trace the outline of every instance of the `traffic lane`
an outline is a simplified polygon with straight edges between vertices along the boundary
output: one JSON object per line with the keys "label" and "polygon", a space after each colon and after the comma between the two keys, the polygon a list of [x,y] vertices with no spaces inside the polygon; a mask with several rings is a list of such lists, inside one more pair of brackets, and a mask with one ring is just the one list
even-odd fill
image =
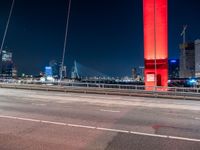
{"label": "traffic lane", "polygon": [[189,101],[181,99],[181,100],[164,99],[154,98],[136,97],[120,96],[108,95],[88,94],[80,94],[68,93],[58,92],[38,91],[20,90],[12,89],[1,89],[0,91],[0,95],[3,96],[10,96],[17,97],[21,99],[22,99],[26,98],[27,100],[31,99],[52,102],[56,101],[61,103],[74,102],[79,102],[98,103],[104,105],[123,105],[130,106],[128,105],[138,106],[142,106],[158,108],[169,108],[187,110],[200,110],[199,105],[200,107],[200,101]]}
{"label": "traffic lane", "polygon": [[0,125],[0,149],[3,150],[56,150],[54,149],[62,150],[71,149],[69,150],[86,149],[84,150],[91,149],[103,149],[107,146],[107,142],[111,140],[115,133],[109,133],[102,131],[97,131],[78,128],[74,128],[63,126],[56,125],[52,124],[47,124],[31,122],[14,120],[0,119],[1,124]]}
{"label": "traffic lane", "polygon": [[[200,134],[199,127],[200,120],[196,120],[192,118],[186,118],[174,115],[174,113],[169,113],[166,109],[164,113],[162,109],[139,108],[135,107],[127,107],[122,110],[118,113],[105,111],[101,111],[102,106],[98,107],[87,105],[80,103],[79,105],[75,104],[70,104],[70,108],[68,104],[60,104],[54,105],[56,104],[46,105],[32,105],[32,103],[23,104],[19,104],[18,102],[11,104],[12,103],[5,104],[0,102],[0,109],[2,114],[20,117],[44,119],[54,121],[59,121],[64,122],[84,125],[89,126],[96,126],[119,129],[130,130],[149,133],[160,133],[160,134],[177,136],[193,138],[200,138]],[[189,113],[187,112],[181,112],[184,113]]]}
{"label": "traffic lane", "polygon": [[[172,116],[182,118],[186,118],[191,119],[196,118],[196,120],[199,120],[200,118],[200,111],[183,110],[175,109],[169,109],[171,108],[166,109],[149,107],[135,106],[130,106],[118,105],[116,106],[115,104],[111,105],[102,105],[98,103],[96,103],[91,100],[91,103],[85,102],[71,102],[70,103],[70,98],[67,98],[66,101],[66,103],[61,103],[56,100],[52,102],[53,101],[45,101],[37,100],[29,98],[22,98],[6,96],[0,98],[0,106],[4,106],[9,107],[7,106],[14,107],[18,107],[19,104],[19,106],[28,107],[39,108],[39,106],[46,106],[45,110],[48,107],[52,109],[55,107],[56,108],[60,107],[59,109],[61,108],[68,109],[66,110],[71,109],[71,111],[81,111],[90,110],[95,112],[99,111],[103,111],[109,115],[109,113],[116,113],[125,112],[127,109],[128,111],[130,110],[139,108],[144,109],[147,114],[149,109],[149,113],[155,113],[155,115],[159,115],[159,114]],[[31,105],[35,105],[37,107],[35,107]],[[68,101],[69,99],[69,102],[67,102]]]}
{"label": "traffic lane", "polygon": [[[69,109],[71,108],[75,110],[80,110],[84,111],[85,110],[102,111],[115,113],[119,113],[120,111],[124,112],[125,110],[129,110],[137,108],[144,108],[147,113],[147,109],[148,110],[152,111],[149,113],[152,113],[154,109],[155,110],[160,113],[165,114],[167,114],[171,116],[191,119],[192,118],[196,118],[196,120],[200,120],[200,111],[184,110],[178,109],[162,108],[158,108],[142,106],[135,106],[129,105],[131,106],[125,105],[117,105],[117,101],[114,103],[110,105],[104,105],[100,103],[95,103],[91,98],[91,102],[76,102],[70,101],[70,97],[65,97],[65,100],[61,102],[62,101],[58,101],[55,99],[54,101],[48,100],[48,97],[46,97],[46,101],[42,101],[45,99],[41,99],[27,98],[25,94],[24,97],[3,96],[1,96],[0,101],[1,106],[13,106],[17,107],[17,105],[23,105],[23,104],[39,106],[44,106],[53,108],[54,106],[57,107],[63,107]],[[162,102],[165,104],[167,100],[162,98]],[[104,97],[98,97],[97,95],[95,98],[100,99]],[[147,102],[151,101],[147,99],[146,102]],[[144,98],[137,98],[138,100]],[[79,97],[77,98],[83,98],[81,97],[83,96]],[[156,99],[155,101],[156,101],[160,99]],[[88,96],[84,96],[83,97],[87,97]],[[48,92],[47,92],[45,93],[50,93]],[[134,101],[136,101],[135,98]],[[199,103],[195,104],[196,105]]]}
{"label": "traffic lane", "polygon": [[143,136],[139,135],[126,134],[122,133],[118,133],[112,140],[112,141],[108,143],[108,145],[105,150],[199,150],[200,148],[200,142],[184,141],[172,139],[167,139],[156,137]]}
{"label": "traffic lane", "polygon": [[[50,120],[64,121],[68,122],[83,123],[91,124],[95,125],[100,123],[111,124],[122,116],[126,110],[124,110],[121,114],[121,111],[117,111],[120,109],[113,108],[111,109],[107,107],[99,106],[89,105],[86,103],[70,103],[66,104],[50,103],[40,103],[36,102],[32,103],[33,102],[23,103],[18,103],[17,101],[9,102],[4,101],[0,101],[0,110],[1,114],[9,115],[14,116],[20,116],[30,118],[38,118]],[[10,97],[6,98],[9,99]]]}
{"label": "traffic lane", "polygon": [[62,150],[70,149],[71,150],[75,149],[90,150],[96,149],[103,150],[119,150],[124,149],[129,150],[142,150],[157,149],[162,150],[177,149],[186,150],[190,149],[195,150],[199,150],[200,146],[200,142],[171,139],[159,137],[154,137],[143,135],[138,135],[127,133],[120,133],[116,131],[104,131],[93,129],[84,128],[70,127],[60,125],[30,122],[27,121],[17,120],[0,119],[0,149],[3,150],[53,150],[57,149]]}

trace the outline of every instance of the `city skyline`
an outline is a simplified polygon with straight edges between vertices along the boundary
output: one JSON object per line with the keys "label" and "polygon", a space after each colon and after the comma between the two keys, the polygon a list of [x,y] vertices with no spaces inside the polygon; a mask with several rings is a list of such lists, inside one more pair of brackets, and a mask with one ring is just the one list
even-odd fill
{"label": "city skyline", "polygon": [[[106,2],[106,0],[100,1],[102,2],[89,0],[85,1],[72,0],[72,6],[69,29],[69,38],[67,46],[65,65],[66,64],[70,70],[74,60],[75,60],[91,68],[110,76],[123,76],[131,74],[131,68],[143,65],[144,60],[143,59],[143,32],[142,9],[142,1],[138,0],[127,0],[122,2],[118,0]],[[16,2],[10,24],[7,37],[5,43],[5,48],[11,49],[13,52],[13,58],[19,71],[32,74],[36,74],[44,68],[51,59],[61,60],[63,46],[68,0],[53,1],[46,3],[43,1],[34,1],[16,0]],[[179,58],[179,45],[182,41],[182,37],[180,35],[184,24],[188,24],[187,40],[191,41],[200,38],[200,31],[198,27],[200,26],[200,21],[197,19],[199,15],[198,10],[200,7],[200,2],[193,0],[187,0],[183,2],[180,0],[175,1],[169,0],[169,58]],[[0,23],[0,37],[2,38],[12,0],[1,0],[0,5],[2,11],[0,14],[1,18]],[[180,3],[182,4],[180,9]]]}

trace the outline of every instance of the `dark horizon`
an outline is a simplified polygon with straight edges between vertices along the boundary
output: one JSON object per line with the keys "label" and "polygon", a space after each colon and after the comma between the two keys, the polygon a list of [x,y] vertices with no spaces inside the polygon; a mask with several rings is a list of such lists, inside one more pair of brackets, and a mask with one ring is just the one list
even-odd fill
{"label": "dark horizon", "polygon": [[[66,55],[66,59],[65,64],[70,70],[74,60],[76,60],[81,64],[110,76],[123,76],[130,75],[132,68],[143,65],[143,29],[142,6],[142,0],[125,0],[122,2],[119,0],[102,1],[94,0],[79,1],[81,0],[72,0],[72,4],[69,28],[69,34]],[[29,0],[31,1],[21,0],[16,0],[14,9],[5,43],[4,49],[7,48],[13,52],[14,61],[20,73],[35,74],[44,71],[44,67],[53,59],[60,61],[62,56],[68,0],[53,1]],[[198,19],[200,16],[199,10],[200,6],[200,2],[195,0],[186,0],[183,2],[180,0],[169,0],[169,58],[179,58],[179,45],[182,41],[180,34],[184,25],[188,24],[187,40],[190,41],[200,38],[200,20]],[[2,40],[3,34],[12,0],[2,0],[0,3],[1,14],[0,27],[0,39]]]}

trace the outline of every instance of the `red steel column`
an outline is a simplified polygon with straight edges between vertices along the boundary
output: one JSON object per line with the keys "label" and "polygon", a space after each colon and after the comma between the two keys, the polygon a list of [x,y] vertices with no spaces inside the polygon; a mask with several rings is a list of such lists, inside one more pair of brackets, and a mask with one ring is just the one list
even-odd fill
{"label": "red steel column", "polygon": [[168,0],[143,0],[143,8],[144,30],[144,49],[145,71],[145,83],[146,89],[152,90],[153,85],[154,86],[158,86],[167,87],[168,83]]}

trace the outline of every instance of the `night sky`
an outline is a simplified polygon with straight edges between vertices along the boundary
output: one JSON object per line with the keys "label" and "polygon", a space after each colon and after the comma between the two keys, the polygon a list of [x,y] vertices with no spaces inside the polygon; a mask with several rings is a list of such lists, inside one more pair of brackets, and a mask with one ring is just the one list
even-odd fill
{"label": "night sky", "polygon": [[[69,35],[65,63],[70,70],[74,60],[76,60],[81,64],[110,76],[123,76],[131,74],[131,68],[143,65],[143,29],[142,6],[142,0],[72,0],[72,4],[69,28]],[[68,0],[16,0],[16,1],[7,36],[4,48],[11,49],[13,52],[13,58],[19,72],[19,73],[36,74],[44,70],[44,66],[48,65],[50,60],[61,60],[63,47]],[[188,26],[187,40],[191,41],[200,38],[200,0],[169,0],[169,54],[170,58],[179,58],[179,43],[183,41],[180,35],[183,25],[187,24]],[[0,39],[2,40],[3,34],[12,0],[0,0]]]}

